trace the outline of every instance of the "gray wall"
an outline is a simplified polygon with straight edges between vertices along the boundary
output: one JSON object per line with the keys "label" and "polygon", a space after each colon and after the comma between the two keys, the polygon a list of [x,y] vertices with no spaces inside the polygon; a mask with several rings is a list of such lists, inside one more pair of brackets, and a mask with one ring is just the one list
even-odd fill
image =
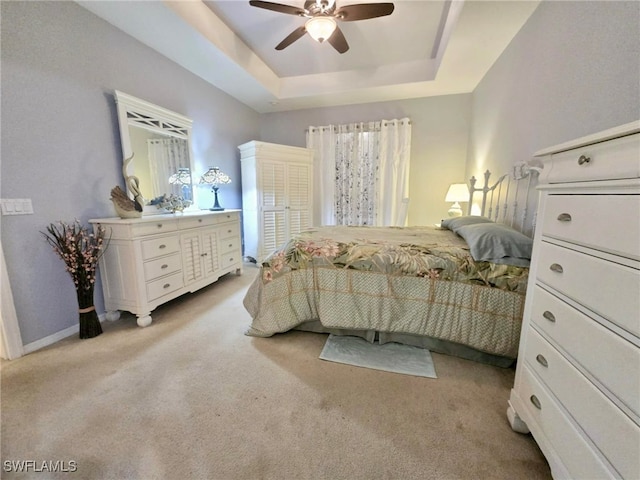
{"label": "gray wall", "polygon": [[543,1],[474,91],[467,176],[481,174],[486,167],[494,171],[505,171],[514,163],[530,159],[537,150],[636,120],[640,119],[640,2]]}
{"label": "gray wall", "polygon": [[[1,198],[32,198],[34,215],[1,217],[1,236],[23,341],[28,344],[77,324],[78,317],[74,286],[62,263],[47,245],[40,233],[50,222],[79,220],[116,215],[108,194],[115,185],[124,185],[121,175],[122,159],[116,113],[112,93],[116,89],[149,101],[192,118],[195,159],[199,167],[217,164],[235,180],[221,194],[225,207],[241,207],[240,169],[237,145],[256,138],[259,133],[259,115],[255,112],[72,2],[2,2],[1,7],[2,77]],[[101,287],[96,288],[96,307],[99,313],[104,311]]]}
{"label": "gray wall", "polygon": [[305,147],[305,130],[309,125],[317,126],[342,123],[409,117],[412,122],[412,132],[409,194],[410,198],[408,219],[409,225],[428,225],[440,222],[450,206],[443,201],[449,184],[465,182],[464,170],[468,153],[467,146],[471,108],[471,94],[464,94],[397,101],[266,114],[261,116],[261,136],[263,141]]}

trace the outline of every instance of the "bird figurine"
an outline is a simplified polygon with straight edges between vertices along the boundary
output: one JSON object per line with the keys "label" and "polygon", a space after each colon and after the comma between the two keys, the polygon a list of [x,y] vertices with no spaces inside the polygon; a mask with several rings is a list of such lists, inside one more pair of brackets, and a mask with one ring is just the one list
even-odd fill
{"label": "bird figurine", "polygon": [[136,208],[136,202],[128,197],[128,196],[120,186],[116,186],[111,191],[111,200],[118,215],[122,218],[140,218],[143,213]]}
{"label": "bird figurine", "polygon": [[133,159],[135,153],[132,153],[132,155],[124,160],[122,169],[124,178],[128,188],[132,193],[134,197],[134,206],[136,211],[143,212],[144,200],[139,187],[139,179],[135,176],[131,175],[127,175],[127,169],[128,165]]}

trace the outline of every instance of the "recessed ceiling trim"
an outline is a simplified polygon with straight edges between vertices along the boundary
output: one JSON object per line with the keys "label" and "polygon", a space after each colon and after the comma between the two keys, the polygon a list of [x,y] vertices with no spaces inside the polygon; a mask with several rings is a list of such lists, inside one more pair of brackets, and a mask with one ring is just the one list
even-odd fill
{"label": "recessed ceiling trim", "polygon": [[440,49],[442,43],[443,35],[447,21],[450,8],[451,4],[451,0],[448,0],[444,2],[440,20],[437,33],[434,42],[430,58],[434,59],[437,58],[438,53]]}
{"label": "recessed ceiling trim", "polygon": [[447,0],[443,9],[443,17],[441,22],[442,30],[439,29],[438,33],[438,37],[434,45],[434,49],[432,52],[432,60],[434,58],[438,69],[451,39],[452,33],[457,23],[464,4],[465,0]]}
{"label": "recessed ceiling trim", "polygon": [[279,88],[279,78],[240,38],[201,1],[164,1],[165,5],[181,17],[186,22],[194,28],[232,61],[236,63],[248,72],[259,82],[272,92],[277,92]]}
{"label": "recessed ceiling trim", "polygon": [[315,95],[321,91],[326,94],[331,94],[344,91],[350,91],[392,85],[402,85],[410,83],[430,81],[436,77],[436,62],[432,60],[424,60],[374,68],[290,77],[281,78],[280,98]]}

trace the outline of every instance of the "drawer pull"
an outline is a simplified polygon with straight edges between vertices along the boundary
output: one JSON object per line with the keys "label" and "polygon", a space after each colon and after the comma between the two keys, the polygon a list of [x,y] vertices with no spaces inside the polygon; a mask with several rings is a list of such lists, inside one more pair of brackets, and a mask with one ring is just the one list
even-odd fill
{"label": "drawer pull", "polygon": [[168,283],[166,284],[165,285],[164,283],[163,288],[166,289],[170,287],[170,284]]}
{"label": "drawer pull", "polygon": [[229,260],[229,261],[233,261],[234,259],[232,256]]}
{"label": "drawer pull", "polygon": [[556,321],[556,319],[553,313],[549,311],[545,311],[544,313],[543,311],[543,317],[549,321],[555,323]]}
{"label": "drawer pull", "polygon": [[204,257],[208,255],[208,253],[204,252],[206,253],[201,254],[202,257]]}
{"label": "drawer pull", "polygon": [[203,220],[202,219],[198,219],[198,221],[200,224]]}
{"label": "drawer pull", "polygon": [[591,159],[590,157],[583,155],[581,155],[578,159],[578,165],[582,166],[582,165],[590,163]]}
{"label": "drawer pull", "polygon": [[161,267],[161,269],[165,269],[169,267],[168,266],[167,264],[163,264]]}
{"label": "drawer pull", "polygon": [[560,264],[554,263],[550,266],[550,270],[551,270],[557,273],[563,273],[563,268]]}
{"label": "drawer pull", "polygon": [[538,409],[541,410],[541,403],[538,398],[534,395],[531,395],[530,400],[533,405]]}
{"label": "drawer pull", "polygon": [[233,247],[233,244],[229,244],[228,246],[229,248]]}
{"label": "drawer pull", "polygon": [[542,354],[538,354],[536,357],[536,361],[545,367],[548,367],[548,363],[546,359]]}
{"label": "drawer pull", "polygon": [[571,215],[567,213],[560,213],[562,214],[558,215],[557,220],[563,222],[570,222],[572,219]]}
{"label": "drawer pull", "polygon": [[157,248],[162,249],[166,248],[166,245],[164,244],[162,244]]}
{"label": "drawer pull", "polygon": [[162,228],[163,226],[163,224],[157,224],[157,228]]}
{"label": "drawer pull", "polygon": [[229,228],[228,233],[232,233],[232,230],[230,229]]}

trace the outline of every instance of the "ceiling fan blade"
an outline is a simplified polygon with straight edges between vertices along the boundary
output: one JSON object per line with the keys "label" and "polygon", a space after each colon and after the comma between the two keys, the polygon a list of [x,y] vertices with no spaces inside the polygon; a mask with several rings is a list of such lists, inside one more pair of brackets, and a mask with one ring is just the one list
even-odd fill
{"label": "ceiling fan blade", "polygon": [[274,48],[277,50],[282,50],[287,47],[300,38],[306,33],[306,29],[303,25],[295,30],[290,34],[279,44]]}
{"label": "ceiling fan blade", "polygon": [[394,10],[394,3],[373,3],[371,4],[356,4],[344,6],[338,9],[335,13],[336,17],[343,21],[354,21],[375,18],[390,15]]}
{"label": "ceiling fan blade", "polygon": [[306,14],[305,10],[301,9],[300,8],[282,4],[264,1],[258,0],[250,0],[250,5],[256,7],[274,11],[282,13],[300,16]]}
{"label": "ceiling fan blade", "polygon": [[327,40],[340,54],[342,54],[349,50],[349,46],[344,35],[338,26],[333,33]]}

